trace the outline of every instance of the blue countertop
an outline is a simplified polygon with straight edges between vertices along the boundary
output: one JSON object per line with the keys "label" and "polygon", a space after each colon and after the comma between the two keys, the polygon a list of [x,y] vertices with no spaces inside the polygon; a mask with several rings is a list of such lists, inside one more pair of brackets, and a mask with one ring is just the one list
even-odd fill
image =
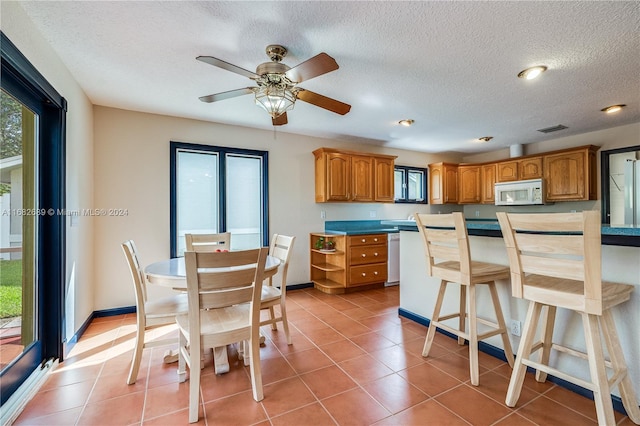
{"label": "blue countertop", "polygon": [[[636,227],[629,225],[602,225],[602,244],[609,245],[632,246],[640,247],[640,227]],[[502,237],[499,224],[496,219],[467,219],[466,222],[469,235],[496,237]],[[415,221],[411,220],[383,220],[380,225],[397,227],[400,231],[418,231]]]}
{"label": "blue countertop", "polygon": [[382,233],[398,233],[399,229],[394,225],[383,225],[380,220],[359,220],[354,221],[326,221],[324,232],[328,234],[345,235],[358,235]]}

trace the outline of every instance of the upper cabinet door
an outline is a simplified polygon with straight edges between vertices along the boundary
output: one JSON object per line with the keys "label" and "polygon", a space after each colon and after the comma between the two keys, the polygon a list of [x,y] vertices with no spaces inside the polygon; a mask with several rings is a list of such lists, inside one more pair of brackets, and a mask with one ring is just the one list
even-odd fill
{"label": "upper cabinet door", "polygon": [[382,158],[374,157],[375,181],[374,187],[375,195],[375,201],[380,202],[394,202],[394,159]]}
{"label": "upper cabinet door", "polygon": [[515,181],[519,179],[518,168],[518,160],[510,161],[501,162],[497,164],[497,182],[502,182]]}
{"label": "upper cabinet door", "polygon": [[544,159],[544,166],[548,201],[584,200],[588,199],[587,185],[587,181],[585,173],[586,167],[587,155],[586,151],[561,153],[553,155],[546,155]]}
{"label": "upper cabinet door", "polygon": [[543,176],[543,164],[542,157],[531,157],[519,161],[519,179],[524,180],[542,178]]}
{"label": "upper cabinet door", "polygon": [[339,153],[327,153],[326,173],[327,179],[326,183],[327,197],[327,201],[345,201],[349,200],[351,196],[350,191],[350,179],[351,173],[350,169],[351,165],[351,156]]}
{"label": "upper cabinet door", "polygon": [[496,164],[484,164],[481,169],[481,202],[484,204],[495,204],[495,195],[496,171]]}
{"label": "upper cabinet door", "polygon": [[372,157],[366,156],[351,156],[352,191],[351,198],[353,201],[372,202],[374,198],[373,192],[374,174],[373,161]]}
{"label": "upper cabinet door", "polygon": [[459,184],[459,204],[479,204],[481,199],[480,166],[474,166],[458,166]]}

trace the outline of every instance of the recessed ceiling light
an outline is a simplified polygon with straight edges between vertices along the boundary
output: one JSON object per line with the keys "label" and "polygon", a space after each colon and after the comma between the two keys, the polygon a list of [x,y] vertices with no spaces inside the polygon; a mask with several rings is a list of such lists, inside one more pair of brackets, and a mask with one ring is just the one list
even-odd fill
{"label": "recessed ceiling light", "polygon": [[491,136],[484,136],[486,137],[482,137],[478,138],[479,141],[484,142],[488,142],[494,138]]}
{"label": "recessed ceiling light", "polygon": [[610,114],[618,112],[623,108],[627,106],[624,104],[619,104],[615,105],[611,105],[600,110],[609,114]]}
{"label": "recessed ceiling light", "polygon": [[518,75],[519,78],[523,78],[529,80],[533,79],[537,77],[542,73],[547,70],[547,66],[537,66],[526,69],[520,72]]}
{"label": "recessed ceiling light", "polygon": [[403,126],[408,126],[406,127],[413,125],[415,121],[412,119],[405,119],[401,120],[397,123]]}

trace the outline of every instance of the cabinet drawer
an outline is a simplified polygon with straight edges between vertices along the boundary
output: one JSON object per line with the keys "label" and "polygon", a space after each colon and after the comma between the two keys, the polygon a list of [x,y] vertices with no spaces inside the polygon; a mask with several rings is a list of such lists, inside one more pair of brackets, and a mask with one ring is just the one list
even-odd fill
{"label": "cabinet drawer", "polygon": [[350,246],[366,245],[379,244],[386,242],[387,236],[386,234],[373,234],[369,235],[349,236],[349,242]]}
{"label": "cabinet drawer", "polygon": [[385,262],[387,258],[387,247],[384,245],[379,245],[375,246],[355,246],[350,249],[350,265],[357,265],[374,263]]}
{"label": "cabinet drawer", "polygon": [[387,277],[387,262],[382,263],[359,266],[350,267],[350,276],[349,285],[355,285],[371,283],[382,282],[386,281]]}

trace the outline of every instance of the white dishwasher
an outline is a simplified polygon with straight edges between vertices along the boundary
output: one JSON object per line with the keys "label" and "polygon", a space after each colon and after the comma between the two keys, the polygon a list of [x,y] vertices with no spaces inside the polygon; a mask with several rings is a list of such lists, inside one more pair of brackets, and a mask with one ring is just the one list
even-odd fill
{"label": "white dishwasher", "polygon": [[399,269],[399,247],[400,233],[388,233],[388,277],[385,286],[398,285],[400,280]]}

